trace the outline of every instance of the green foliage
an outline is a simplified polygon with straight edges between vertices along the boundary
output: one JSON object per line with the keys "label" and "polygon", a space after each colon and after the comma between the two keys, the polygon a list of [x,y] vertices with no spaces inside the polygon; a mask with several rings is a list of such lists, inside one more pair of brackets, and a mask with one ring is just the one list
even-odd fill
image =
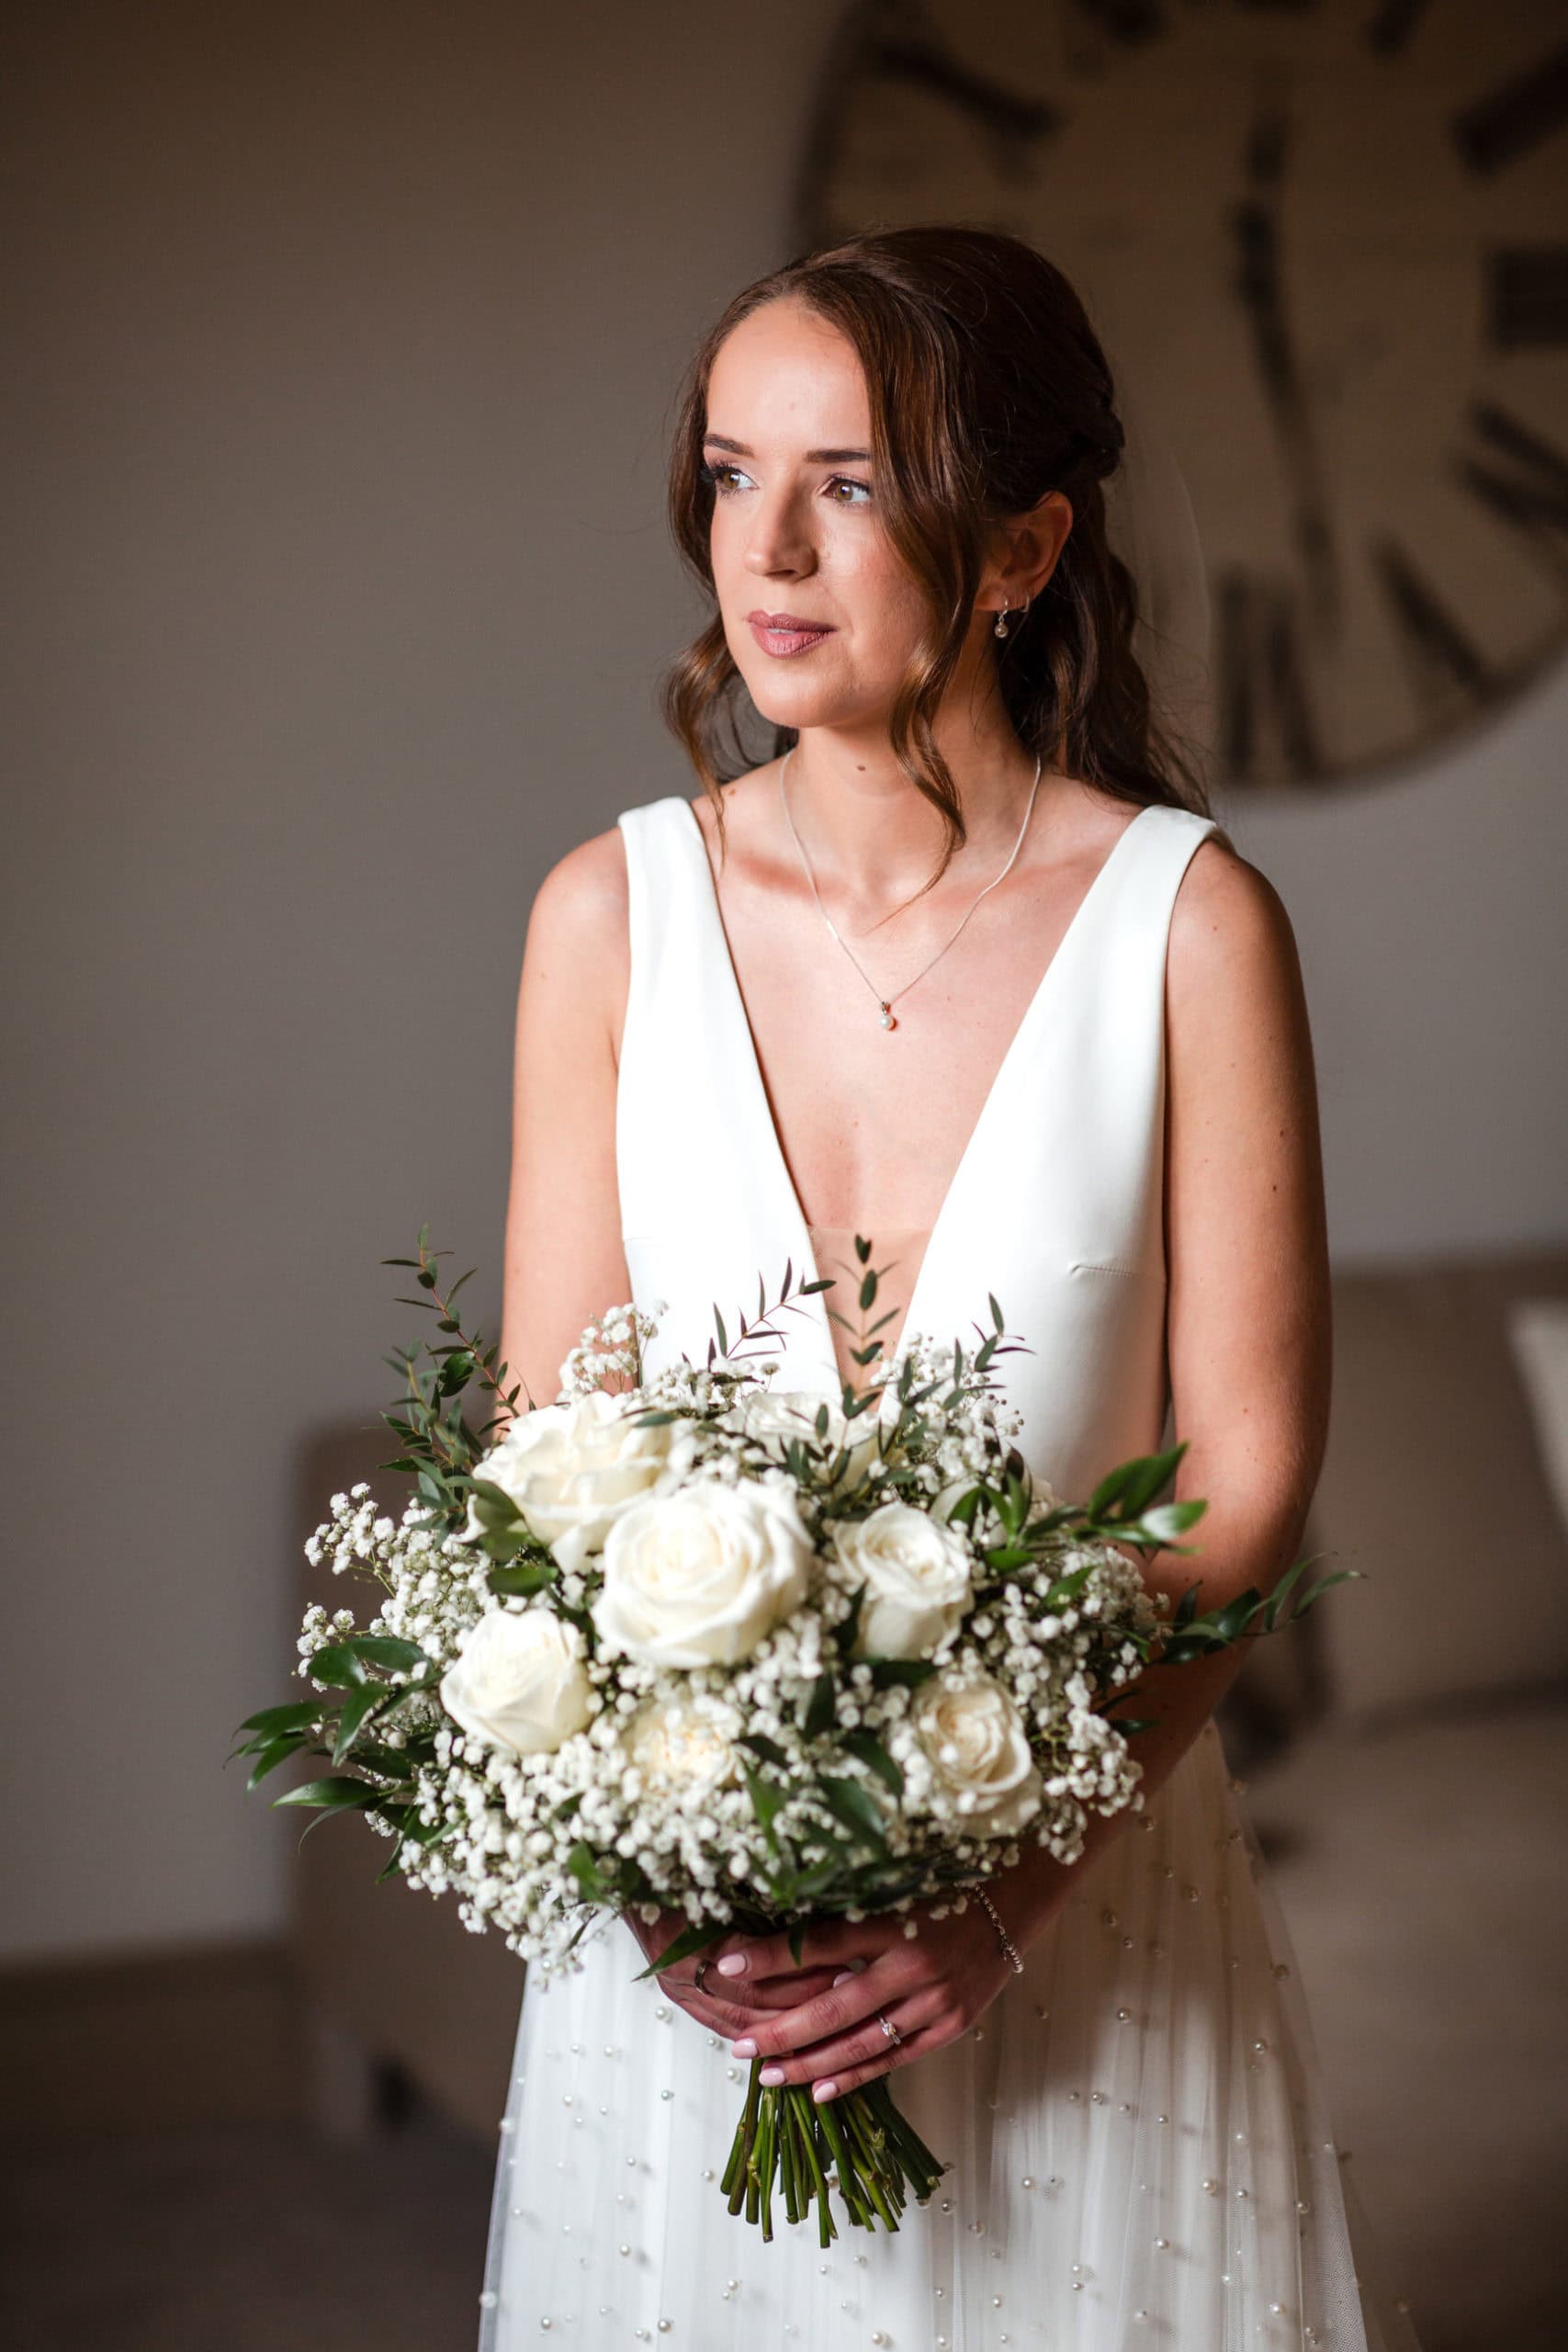
{"label": "green foliage", "polygon": [[814,1740],[831,1728],[837,1719],[838,1679],[832,1669],[825,1669],[813,1683],[803,1714],[801,1728],[805,1739]]}
{"label": "green foliage", "polygon": [[1232,1647],[1246,1638],[1275,1633],[1304,1617],[1329,1589],[1346,1581],[1359,1580],[1361,1571],[1338,1569],[1307,1585],[1301,1580],[1316,1555],[1306,1555],[1292,1565],[1267,1597],[1252,1587],[1206,1612],[1198,1612],[1196,1586],[1185,1593],[1157,1649],[1159,1664],[1180,1664]]}
{"label": "green foliage", "polygon": [[840,1735],[839,1745],[847,1753],[856,1756],[880,1776],[896,1797],[902,1794],[905,1780],[902,1769],[873,1733],[863,1727],[853,1727]]}
{"label": "green foliage", "polygon": [[276,1806],[309,1806],[325,1811],[364,1809],[378,1802],[380,1792],[369,1783],[357,1778],[335,1777],[303,1783],[275,1800]]}
{"label": "green foliage", "polygon": [[[509,1368],[499,1361],[499,1344],[486,1344],[480,1332],[466,1333],[454,1306],[458,1293],[474,1272],[470,1268],[443,1294],[437,1262],[451,1252],[431,1250],[428,1225],[420,1227],[416,1259],[384,1259],[384,1264],[412,1269],[421,1295],[398,1301],[433,1313],[439,1341],[396,1351],[387,1360],[402,1374],[406,1392],[396,1408],[381,1415],[400,1442],[397,1461],[384,1465],[413,1475],[421,1498],[452,1529],[466,1524],[468,1498],[474,1491],[473,1466],[490,1450],[517,1409],[522,1385],[506,1385]],[[475,1501],[485,1550],[493,1559],[509,1557],[504,1543],[516,1510],[500,1488],[484,1480],[484,1499]],[[470,1388],[479,1390],[487,1419],[469,1420],[463,1403]]]}
{"label": "green foliage", "polygon": [[842,1776],[820,1772],[816,1777],[816,1784],[829,1806],[860,1843],[866,1846],[880,1858],[886,1853],[885,1824],[874,1799],[861,1782]]}
{"label": "green foliage", "polygon": [[776,1853],[781,1849],[774,1826],[778,1815],[788,1799],[789,1790],[763,1777],[743,1762],[741,1770],[753,1811],[770,1848]]}
{"label": "green foliage", "polygon": [[[496,1594],[531,1593],[551,1582],[558,1571],[549,1553],[532,1540],[505,1490],[473,1473],[519,1405],[520,1385],[507,1385],[507,1368],[479,1331],[466,1331],[455,1303],[472,1269],[444,1289],[438,1262],[447,1253],[430,1249],[428,1225],[420,1227],[416,1256],[381,1261],[413,1272],[418,1295],[399,1301],[433,1314],[438,1337],[388,1359],[403,1377],[404,1395],[381,1415],[399,1443],[396,1458],[382,1466],[412,1477],[419,1498],[447,1531],[466,1528],[471,1503],[481,1547],[491,1563],[489,1584]],[[412,1804],[416,1764],[434,1760],[433,1735],[406,1727],[398,1748],[375,1740],[409,1700],[431,1690],[439,1670],[416,1644],[388,1635],[354,1634],[330,1643],[309,1657],[308,1672],[326,1691],[247,1717],[231,1758],[249,1758],[251,1788],[296,1754],[308,1752],[357,1770],[287,1791],[274,1804],[313,1809],[316,1821],[335,1811],[374,1811],[394,1826],[397,1839],[383,1878],[399,1869],[405,1845],[428,1847],[451,1832],[419,1821]],[[470,1390],[478,1393],[480,1411],[465,1409]]]}

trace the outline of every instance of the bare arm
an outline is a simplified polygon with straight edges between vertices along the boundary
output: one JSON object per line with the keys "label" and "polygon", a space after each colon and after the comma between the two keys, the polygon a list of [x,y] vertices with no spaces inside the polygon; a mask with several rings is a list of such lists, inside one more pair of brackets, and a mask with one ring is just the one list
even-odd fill
{"label": "bare arm", "polygon": [[631,1296],[621,1237],[615,1145],[616,1039],[629,977],[625,853],[617,828],[569,852],[545,876],[530,912],[517,1004],[513,1081],[513,1152],[506,1221],[501,1355],[508,1369],[507,1386],[524,1383],[519,1408],[556,1400],[561,1363],[587,1322]]}
{"label": "bare arm", "polygon": [[[1204,1610],[1255,1586],[1267,1592],[1297,1555],[1326,1442],[1331,1372],[1330,1285],[1316,1091],[1308,1018],[1294,939],[1285,910],[1268,880],[1234,853],[1207,842],[1195,854],[1173,909],[1167,972],[1167,1183],[1168,1340],[1176,1439],[1188,1442],[1176,1480],[1177,1498],[1207,1497],[1210,1508],[1191,1532],[1192,1555],[1158,1554],[1145,1570],[1150,1589],[1177,1597],[1196,1580]],[[1149,1671],[1133,1713],[1158,1720],[1132,1742],[1152,1796],[1191,1745],[1246,1658],[1244,1646],[1197,1663]],[[1067,1874],[1028,1856],[997,1888],[998,1905],[1030,1933],[1052,1916]],[[1085,1859],[1126,1827],[1121,1815],[1091,1824]]]}

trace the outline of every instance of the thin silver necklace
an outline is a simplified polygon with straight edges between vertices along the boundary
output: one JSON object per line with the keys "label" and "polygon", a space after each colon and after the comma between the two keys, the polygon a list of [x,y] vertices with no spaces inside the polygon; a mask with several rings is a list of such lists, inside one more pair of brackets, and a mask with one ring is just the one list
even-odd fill
{"label": "thin silver necklace", "polygon": [[779,791],[785,821],[803,865],[819,912],[829,933],[873,994],[878,1005],[881,1028],[889,1032],[898,1025],[891,1009],[894,1002],[921,979],[954,944],[984,897],[1007,876],[1021,852],[1032,816],[1041,775],[1042,762],[1039,756],[1025,813],[1011,854],[998,874],[980,890],[951,936],[923,967],[889,996],[884,997],[854,956],[826,910],[808,856],[795,827],[784,788],[784,774],[795,745],[785,754],[779,770]]}

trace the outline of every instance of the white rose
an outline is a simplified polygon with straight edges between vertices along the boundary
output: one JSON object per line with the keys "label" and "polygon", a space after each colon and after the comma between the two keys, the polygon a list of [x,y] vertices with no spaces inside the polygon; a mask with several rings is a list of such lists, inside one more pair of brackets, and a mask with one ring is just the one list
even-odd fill
{"label": "white rose", "polygon": [[960,1531],[906,1503],[892,1499],[862,1521],[834,1524],[831,1533],[832,1547],[852,1585],[863,1582],[866,1589],[857,1630],[856,1655],[901,1658],[931,1657],[957,1629],[972,1601],[972,1555]]}
{"label": "white rose", "polygon": [[[615,1517],[628,1506],[675,1483],[690,1464],[694,1441],[691,1424],[679,1421],[638,1426],[624,1399],[599,1390],[514,1417],[499,1445],[475,1465],[475,1476],[497,1485],[512,1498],[533,1535],[550,1547],[564,1570],[580,1569],[587,1555],[601,1547]],[[466,1534],[475,1538],[480,1531],[471,1498]]]}
{"label": "white rose", "polygon": [[679,1668],[734,1664],[752,1652],[773,1625],[804,1600],[812,1552],[791,1480],[779,1474],[732,1483],[704,1475],[678,1490],[636,1503],[616,1519],[604,1544],[602,1563],[604,1583],[593,1611],[601,1637],[608,1648],[650,1664]]}
{"label": "white rose", "polygon": [[507,1747],[521,1755],[551,1752],[585,1725],[592,1713],[592,1688],[584,1665],[584,1643],[578,1628],[541,1604],[518,1612],[500,1607],[486,1613],[465,1635],[457,1657],[440,1682],[441,1703],[464,1730],[490,1745]]}
{"label": "white rose", "polygon": [[[761,1390],[747,1396],[738,1403],[733,1416],[747,1433],[769,1447],[781,1461],[791,1439],[825,1448],[830,1460],[846,1445],[851,1457],[844,1476],[849,1484],[856,1483],[880,1450],[880,1434],[874,1415],[859,1416],[852,1424],[836,1400],[812,1391]],[[825,1436],[817,1437],[817,1415],[826,1407],[828,1419]]]}
{"label": "white rose", "polygon": [[712,1717],[681,1697],[654,1700],[639,1709],[625,1729],[624,1741],[630,1760],[656,1779],[686,1781],[712,1787],[730,1778],[736,1771],[738,1759],[732,1744]]}
{"label": "white rose", "polygon": [[911,1712],[911,1723],[932,1765],[938,1781],[951,1796],[968,1833],[979,1838],[1011,1835],[1039,1809],[1043,1792],[1019,1711],[1004,1688],[982,1669],[950,1669],[931,1679],[919,1689]]}

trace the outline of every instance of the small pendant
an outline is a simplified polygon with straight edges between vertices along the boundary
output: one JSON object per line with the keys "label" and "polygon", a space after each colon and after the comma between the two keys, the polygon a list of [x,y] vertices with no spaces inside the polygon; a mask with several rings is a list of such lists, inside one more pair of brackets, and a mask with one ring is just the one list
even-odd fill
{"label": "small pendant", "polygon": [[886,1030],[892,1031],[897,1025],[897,1021],[888,1003],[884,1001],[881,1004],[880,1025]]}

